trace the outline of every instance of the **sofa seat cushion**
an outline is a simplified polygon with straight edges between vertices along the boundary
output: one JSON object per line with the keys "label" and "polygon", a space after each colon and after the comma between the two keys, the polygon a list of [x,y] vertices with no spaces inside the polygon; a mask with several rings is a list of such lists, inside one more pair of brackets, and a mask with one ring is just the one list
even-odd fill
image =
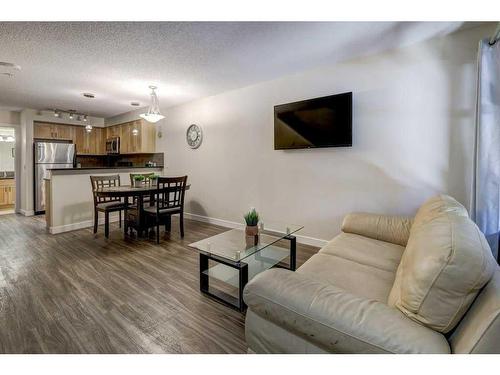
{"label": "sofa seat cushion", "polygon": [[496,267],[494,258],[484,236],[479,229],[469,218],[466,209],[452,198],[447,196],[437,196],[427,201],[418,211],[413,224],[407,246],[398,269],[397,276],[388,302],[399,309],[409,317],[439,332],[446,333],[453,329],[470,306],[479,291],[491,278]]}
{"label": "sofa seat cushion", "polygon": [[386,303],[395,277],[395,273],[370,266],[340,257],[326,254],[318,253],[312,257],[299,268],[296,272],[317,281],[340,288],[353,294],[362,297]]}
{"label": "sofa seat cushion", "polygon": [[343,258],[347,260],[393,273],[395,273],[399,264],[405,248],[399,245],[383,241],[376,240],[356,234],[345,233],[341,233],[332,240],[320,250],[320,254],[327,254]]}

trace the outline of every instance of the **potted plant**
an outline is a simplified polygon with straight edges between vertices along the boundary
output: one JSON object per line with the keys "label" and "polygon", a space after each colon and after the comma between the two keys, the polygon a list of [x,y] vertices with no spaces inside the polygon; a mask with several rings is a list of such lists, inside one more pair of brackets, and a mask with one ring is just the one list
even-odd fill
{"label": "potted plant", "polygon": [[134,181],[134,187],[138,188],[142,186],[145,179],[146,178],[142,175],[137,175],[133,177]]}
{"label": "potted plant", "polygon": [[157,186],[157,182],[159,177],[160,176],[155,174],[150,177],[151,185],[153,186]]}
{"label": "potted plant", "polygon": [[243,216],[244,217],[246,224],[245,232],[247,236],[256,236],[258,233],[258,227],[257,225],[259,221],[259,214],[255,211],[257,210],[253,209]]}

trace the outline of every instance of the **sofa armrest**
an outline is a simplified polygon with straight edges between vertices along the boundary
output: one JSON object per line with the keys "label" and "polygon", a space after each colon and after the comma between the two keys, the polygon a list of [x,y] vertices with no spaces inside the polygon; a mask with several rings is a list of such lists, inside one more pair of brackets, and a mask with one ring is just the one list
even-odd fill
{"label": "sofa armrest", "polygon": [[292,333],[305,339],[329,352],[344,353],[450,353],[450,346],[443,335],[413,321],[397,310],[377,301],[356,296],[332,285],[313,280],[305,275],[281,269],[270,269],[258,275],[248,283],[244,291],[244,299],[250,310],[261,317],[278,325]]}
{"label": "sofa armrest", "polygon": [[351,233],[404,246],[407,245],[411,227],[413,223],[413,219],[408,217],[394,216],[389,216],[366,213],[352,213],[345,216],[342,226],[342,232]]}

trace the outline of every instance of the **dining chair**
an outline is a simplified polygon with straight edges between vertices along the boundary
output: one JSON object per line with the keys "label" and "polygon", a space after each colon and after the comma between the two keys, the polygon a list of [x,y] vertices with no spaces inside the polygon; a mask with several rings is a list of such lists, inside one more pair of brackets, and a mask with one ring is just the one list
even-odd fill
{"label": "dining chair", "polygon": [[181,177],[159,177],[158,179],[157,188],[154,194],[154,202],[151,202],[149,206],[145,206],[143,209],[144,214],[153,218],[154,216],[156,228],[156,243],[159,244],[159,227],[162,219],[166,218],[165,225],[165,231],[170,231],[171,227],[171,215],[180,214],[180,231],[181,237],[184,237],[184,224],[183,220],[184,208],[184,199],[187,180],[187,176],[183,176]]}
{"label": "dining chair", "polygon": [[[131,186],[134,186],[134,177],[142,175],[145,178],[144,183],[146,184],[150,184],[151,182],[151,178],[156,174],[153,172],[149,173],[130,173],[130,182]],[[130,207],[130,205],[129,204],[129,208],[133,208],[137,203],[137,199],[134,197]],[[143,202],[147,204],[150,200],[150,196],[144,196],[143,198]]]}
{"label": "dining chair", "polygon": [[120,175],[107,175],[105,176],[90,176],[93,194],[94,204],[94,233],[97,233],[98,223],[98,213],[102,211],[105,215],[105,237],[109,238],[109,214],[112,212],[119,212],[119,225],[121,228],[122,212],[125,208],[125,203],[118,197],[101,197],[96,194],[97,189],[108,187],[120,186]]}

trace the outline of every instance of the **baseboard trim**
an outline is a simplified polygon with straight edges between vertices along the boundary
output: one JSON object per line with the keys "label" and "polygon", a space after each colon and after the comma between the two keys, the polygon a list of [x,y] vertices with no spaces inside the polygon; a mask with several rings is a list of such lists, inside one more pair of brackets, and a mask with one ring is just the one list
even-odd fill
{"label": "baseboard trim", "polygon": [[17,212],[25,216],[34,216],[35,213],[34,210],[30,210],[18,209]]}
{"label": "baseboard trim", "polygon": [[[191,213],[185,213],[184,216],[188,219],[207,223],[229,228],[238,228],[243,225],[240,223],[230,221]],[[322,247],[327,244],[327,240],[320,239],[312,237],[295,234],[298,243],[314,246],[317,247]]]}
{"label": "baseboard trim", "polygon": [[[93,220],[86,220],[86,221],[69,224],[59,226],[49,227],[48,230],[50,234],[58,234],[71,231],[92,227],[93,225]],[[118,222],[119,218],[118,214],[117,216],[111,215],[109,219],[110,222]],[[99,218],[99,225],[103,225],[105,222],[105,218]]]}

